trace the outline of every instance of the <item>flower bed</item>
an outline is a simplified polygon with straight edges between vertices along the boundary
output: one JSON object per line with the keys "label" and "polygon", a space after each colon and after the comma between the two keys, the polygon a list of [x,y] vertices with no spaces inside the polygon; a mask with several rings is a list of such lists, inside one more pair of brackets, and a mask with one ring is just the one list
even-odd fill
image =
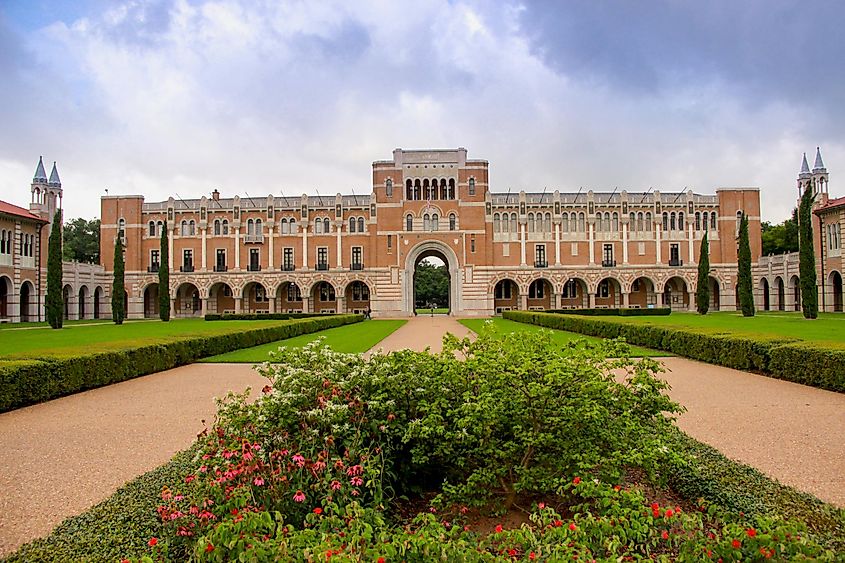
{"label": "flower bed", "polygon": [[6,411],[56,398],[81,391],[106,385],[190,363],[198,359],[238,349],[250,347],[363,320],[362,315],[338,315],[326,317],[293,320],[274,326],[224,334],[212,335],[93,354],[81,354],[71,357],[35,359],[26,361],[0,361],[0,412]]}
{"label": "flower bed", "polygon": [[763,374],[832,391],[845,392],[845,349],[826,347],[822,345],[786,337],[760,335],[753,338],[723,333],[716,333],[685,328],[673,328],[617,322],[607,318],[587,318],[570,315],[517,311],[507,311],[502,314],[505,319],[606,338],[623,338],[630,343],[671,353],[714,364]]}

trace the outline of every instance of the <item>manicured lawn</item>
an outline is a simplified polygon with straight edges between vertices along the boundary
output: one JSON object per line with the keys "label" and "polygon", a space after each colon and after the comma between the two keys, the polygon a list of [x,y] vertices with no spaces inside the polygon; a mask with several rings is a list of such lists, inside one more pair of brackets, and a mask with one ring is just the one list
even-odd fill
{"label": "manicured lawn", "polygon": [[669,316],[617,317],[606,318],[618,323],[641,324],[675,328],[691,328],[712,333],[728,333],[746,336],[781,336],[804,340],[845,345],[845,316],[841,313],[820,313],[819,318],[815,320],[805,320],[800,312],[759,312],[753,317],[744,317],[738,312],[715,312],[703,316],[695,313],[673,313]]}
{"label": "manicured lawn", "polygon": [[[426,315],[426,314],[430,315],[432,312],[431,308],[417,308],[416,311],[417,315]],[[445,315],[449,313],[449,308],[435,308],[433,312],[435,314],[441,314]]]}
{"label": "manicured lawn", "polygon": [[73,356],[82,353],[92,353],[173,341],[192,337],[223,334],[283,324],[287,322],[280,320],[226,321],[208,322],[203,319],[178,319],[166,323],[160,321],[128,322],[122,325],[89,323],[70,326],[57,330],[46,327],[21,330],[3,330],[0,339],[0,359],[14,359]]}
{"label": "manicured lawn", "polygon": [[[597,342],[601,340],[600,338],[583,335],[576,333],[564,331],[548,329],[535,325],[527,324],[500,318],[494,318],[490,319],[462,319],[458,321],[471,330],[477,333],[481,330],[486,322],[491,321],[499,333],[520,332],[535,332],[541,330],[549,330],[553,333],[552,337],[555,343],[562,346],[576,340],[586,340],[592,342]],[[657,357],[673,356],[670,353],[632,346],[632,355],[636,356]]]}
{"label": "manicured lawn", "polygon": [[[49,326],[47,322],[24,322],[22,323],[0,323],[0,331],[5,330],[17,330],[44,327],[48,327]],[[84,319],[82,320],[64,320],[63,325],[64,327],[68,327],[92,324],[110,324],[113,322],[109,319]],[[127,321],[125,322],[146,322],[148,321]]]}
{"label": "manicured lawn", "polygon": [[362,322],[330,329],[317,333],[309,334],[250,348],[235,351],[207,358],[201,361],[213,363],[253,363],[267,361],[269,352],[277,350],[280,346],[293,347],[302,347],[320,337],[324,337],[324,343],[337,352],[350,353],[361,353],[367,351],[408,321],[402,320],[369,320]]}

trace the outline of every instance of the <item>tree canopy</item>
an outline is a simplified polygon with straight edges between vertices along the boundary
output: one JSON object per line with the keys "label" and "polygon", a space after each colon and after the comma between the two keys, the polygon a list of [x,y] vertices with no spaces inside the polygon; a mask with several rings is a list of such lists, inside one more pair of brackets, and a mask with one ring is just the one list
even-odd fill
{"label": "tree canopy", "polygon": [[100,219],[87,220],[83,218],[77,218],[65,223],[63,231],[63,260],[100,264]]}
{"label": "tree canopy", "polygon": [[416,307],[427,307],[430,303],[434,303],[439,307],[444,307],[448,306],[449,291],[449,277],[448,272],[445,266],[431,263],[424,260],[416,267],[415,282]]}
{"label": "tree canopy", "polygon": [[773,254],[780,254],[794,252],[798,252],[799,246],[798,209],[793,209],[791,217],[781,223],[775,224],[768,222],[761,223],[762,251],[762,255],[767,256]]}

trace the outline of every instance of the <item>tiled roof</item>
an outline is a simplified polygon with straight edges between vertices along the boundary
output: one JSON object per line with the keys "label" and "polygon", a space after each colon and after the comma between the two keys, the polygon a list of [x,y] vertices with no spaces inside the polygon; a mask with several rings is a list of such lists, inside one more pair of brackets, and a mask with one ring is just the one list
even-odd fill
{"label": "tiled roof", "polygon": [[40,222],[47,223],[47,221],[25,209],[9,203],[0,200],[0,213],[16,216],[27,219]]}
{"label": "tiled roof", "polygon": [[828,200],[824,205],[820,207],[815,211],[816,213],[836,207],[845,206],[845,197],[841,197],[834,199]]}

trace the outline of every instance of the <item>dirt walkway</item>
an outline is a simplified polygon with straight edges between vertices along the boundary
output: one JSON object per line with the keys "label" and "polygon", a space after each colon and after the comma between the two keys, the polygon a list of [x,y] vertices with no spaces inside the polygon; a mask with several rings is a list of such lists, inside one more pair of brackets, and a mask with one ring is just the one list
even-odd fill
{"label": "dirt walkway", "polygon": [[475,334],[452,317],[444,315],[420,315],[412,318],[404,325],[376,345],[370,352],[381,349],[386,352],[403,349],[408,349],[421,351],[428,347],[435,353],[442,351],[442,336],[448,332],[462,337]]}

